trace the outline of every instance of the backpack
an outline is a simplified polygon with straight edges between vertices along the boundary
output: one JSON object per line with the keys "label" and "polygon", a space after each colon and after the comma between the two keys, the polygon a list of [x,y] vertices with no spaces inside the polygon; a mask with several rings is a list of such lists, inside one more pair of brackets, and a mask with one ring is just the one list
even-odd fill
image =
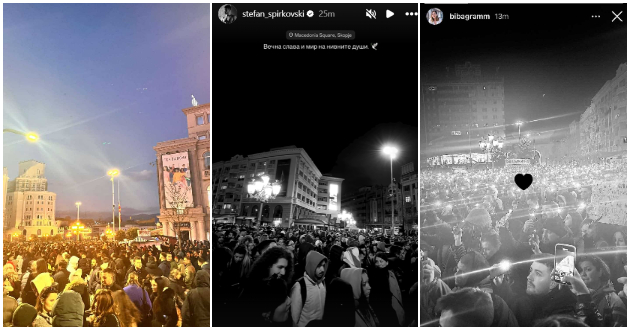
{"label": "backpack", "polygon": [[[303,310],[306,300],[307,294],[306,289],[306,285],[304,277],[301,277],[297,282],[300,286],[300,290],[302,301],[302,308]],[[326,287],[325,281],[321,283]]]}

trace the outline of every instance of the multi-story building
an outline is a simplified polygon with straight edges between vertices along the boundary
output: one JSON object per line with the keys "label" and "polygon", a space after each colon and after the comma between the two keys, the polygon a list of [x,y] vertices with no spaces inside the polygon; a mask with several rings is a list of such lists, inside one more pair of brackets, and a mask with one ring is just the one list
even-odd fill
{"label": "multi-story building", "polygon": [[40,237],[44,235],[49,235],[53,236],[59,233],[55,221],[56,194],[52,192],[47,191],[47,180],[45,177],[45,164],[34,160],[24,161],[19,163],[19,173],[15,180],[8,181],[8,176],[5,172],[6,191],[5,195],[4,220],[4,235],[8,240],[15,232],[28,238],[34,234]]}
{"label": "multi-story building", "polygon": [[159,142],[154,148],[156,155],[160,209],[159,221],[163,224],[163,236],[176,236],[179,231],[183,240],[210,240],[210,212],[208,196],[210,181],[210,142],[209,138],[210,120],[210,104],[206,103],[181,110],[186,116],[189,137],[170,141]]}
{"label": "multi-story building", "polygon": [[623,63],[618,67],[615,77],[605,83],[592,99],[590,105],[582,115],[579,122],[580,140],[580,156],[592,159],[598,157],[623,153],[627,152],[627,84],[626,80],[627,76],[627,63]]}
{"label": "multi-story building", "polygon": [[482,72],[480,65],[475,65],[467,62],[463,65],[457,65],[453,68],[446,68],[446,72],[423,79],[421,91],[421,107],[420,112],[422,125],[421,132],[421,143],[423,147],[423,157],[441,154],[447,147],[450,153],[469,153],[478,151],[478,140],[490,134],[497,136],[505,136],[504,127],[505,123],[504,104],[504,80],[498,73],[498,68],[493,72]]}
{"label": "multi-story building", "polygon": [[418,221],[418,177],[414,162],[412,162],[402,166],[401,177],[403,204],[402,211],[404,222],[405,230],[410,230],[414,223],[417,227]]}
{"label": "multi-story building", "polygon": [[379,230],[391,228],[391,209],[393,199],[395,214],[395,226],[402,225],[401,216],[400,205],[402,205],[402,196],[400,186],[395,182],[393,187],[391,184],[387,186],[377,185],[362,187],[358,191],[344,196],[342,200],[343,210],[352,213],[354,219],[357,223],[356,226],[363,229],[377,229]]}
{"label": "multi-story building", "polygon": [[[258,221],[272,223],[285,227],[289,227],[295,224],[300,225],[328,226],[331,220],[335,220],[341,208],[339,200],[342,190],[342,179],[329,176],[323,176],[317,167],[304,149],[293,146],[269,149],[270,151],[248,155],[247,158],[237,154],[228,161],[221,161],[212,164],[213,182],[212,196],[213,204],[213,218],[226,214],[233,214],[238,216],[234,220],[238,223],[254,224]],[[262,203],[249,196],[247,189],[248,183],[263,175],[269,176],[270,182],[278,181],[281,185],[280,193],[274,198]],[[326,183],[326,188],[321,183]]]}
{"label": "multi-story building", "polygon": [[8,185],[9,178],[8,174],[8,170],[5,166],[3,169],[3,224],[5,224],[6,212],[6,201]]}
{"label": "multi-story building", "polygon": [[318,185],[317,210],[318,214],[323,214],[327,217],[329,226],[335,226],[338,222],[336,221],[341,210],[341,201],[340,188],[344,179],[327,175],[323,175],[320,179]]}

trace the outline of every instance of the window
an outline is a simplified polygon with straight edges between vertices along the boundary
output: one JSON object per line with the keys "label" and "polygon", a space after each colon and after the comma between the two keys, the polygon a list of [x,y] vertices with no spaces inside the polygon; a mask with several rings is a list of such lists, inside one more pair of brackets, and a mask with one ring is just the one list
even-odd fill
{"label": "window", "polygon": [[224,190],[227,189],[227,185],[222,185],[224,186],[221,186],[220,190]]}
{"label": "window", "polygon": [[318,189],[319,193],[328,193],[328,190],[326,189]]}
{"label": "window", "polygon": [[250,170],[251,170],[255,169],[256,165],[255,163],[250,163],[250,167],[249,165]]}
{"label": "window", "polygon": [[244,181],[245,176],[246,175],[242,174],[238,176],[238,181]]}
{"label": "window", "polygon": [[411,201],[411,197],[410,196],[406,196],[405,198],[405,202],[409,203]]}
{"label": "window", "polygon": [[219,202],[224,202],[224,195],[219,195],[218,203]]}
{"label": "window", "polygon": [[204,161],[205,169],[210,169],[210,152],[208,151],[209,152],[205,152],[202,157],[204,158]]}
{"label": "window", "polygon": [[275,165],[276,164],[276,160],[270,160],[269,163],[270,165],[273,164]]}
{"label": "window", "polygon": [[197,125],[202,125],[204,124],[204,120],[202,116],[197,116],[196,119]]}
{"label": "window", "polygon": [[207,123],[210,123],[210,114],[208,114],[207,117]]}
{"label": "window", "polygon": [[235,187],[235,183],[231,182],[229,183],[228,184],[228,188],[234,188]]}

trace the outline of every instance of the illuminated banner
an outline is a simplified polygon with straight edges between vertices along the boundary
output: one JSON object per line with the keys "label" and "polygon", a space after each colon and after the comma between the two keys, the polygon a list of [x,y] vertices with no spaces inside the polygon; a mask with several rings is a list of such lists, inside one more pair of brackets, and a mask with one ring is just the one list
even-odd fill
{"label": "illuminated banner", "polygon": [[330,183],[332,184],[329,184],[329,210],[333,211],[337,211],[338,209],[338,201],[337,199],[339,187],[337,184]]}
{"label": "illuminated banner", "polygon": [[139,234],[136,236],[151,236],[151,230],[145,230],[147,229],[139,230],[141,229],[137,230],[137,234]]}
{"label": "illuminated banner", "polygon": [[461,135],[461,131],[451,131],[451,135],[457,135],[457,136]]}
{"label": "illuminated banner", "polygon": [[505,162],[506,165],[529,165],[531,164],[531,160],[529,159],[506,159]]}
{"label": "illuminated banner", "polygon": [[191,184],[191,173],[189,165],[188,152],[179,153],[166,155],[162,155],[162,163],[163,169],[162,173],[163,177],[166,208],[177,208],[178,204],[182,207],[193,207],[193,198]]}
{"label": "illuminated banner", "polygon": [[377,201],[375,200],[371,200],[370,203],[370,210],[371,218],[373,222],[377,222]]}

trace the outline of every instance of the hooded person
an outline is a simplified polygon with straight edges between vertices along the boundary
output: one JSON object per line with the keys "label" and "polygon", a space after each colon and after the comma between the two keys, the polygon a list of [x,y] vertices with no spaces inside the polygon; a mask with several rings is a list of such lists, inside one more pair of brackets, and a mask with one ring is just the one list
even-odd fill
{"label": "hooded person", "polygon": [[32,305],[25,303],[21,303],[14,312],[12,317],[12,321],[13,327],[32,327],[32,325],[37,316],[37,310]]}
{"label": "hooded person", "polygon": [[81,295],[84,306],[84,310],[89,309],[90,305],[90,298],[87,285],[81,277],[82,271],[79,267],[79,269],[73,272],[70,277],[70,283],[68,283],[64,289],[64,291],[69,290],[75,291]]}
{"label": "hooded person", "polygon": [[306,260],[305,262],[306,257],[310,251],[315,249],[314,245],[310,243],[306,242],[304,242],[299,245],[299,249],[297,253],[296,263],[295,268],[295,279],[299,278],[301,274],[303,274],[305,270],[305,268]]}
{"label": "hooded person", "polygon": [[83,319],[85,307],[83,301],[82,296],[74,290],[68,290],[59,295],[52,309],[51,316],[53,317],[52,322],[53,327],[83,327]]}
{"label": "hooded person", "polygon": [[50,286],[54,283],[54,280],[50,273],[45,272],[47,273],[42,273],[33,279],[31,283],[33,284],[36,290],[36,294],[39,295],[39,294],[43,288]]}
{"label": "hooded person", "polygon": [[293,325],[302,327],[314,320],[322,320],[326,298],[326,288],[324,284],[324,278],[328,265],[328,259],[317,251],[310,251],[306,257],[304,276],[295,283],[291,290],[291,314],[293,321]]}
{"label": "hooded person", "polygon": [[204,270],[201,270],[196,273],[195,279],[196,287],[189,292],[183,305],[181,313],[182,315],[182,327],[210,327],[210,290],[209,286],[210,280],[210,276],[208,272]]}
{"label": "hooded person", "polygon": [[376,315],[369,302],[371,289],[368,276],[367,271],[361,268],[348,268],[342,270],[340,278],[341,279],[352,286],[354,300],[355,316],[355,327],[368,327],[366,326],[376,327],[380,325]]}
{"label": "hooded person", "polygon": [[70,274],[79,268],[78,261],[79,263],[79,257],[75,256],[72,256],[69,261],[66,269]]}
{"label": "hooded person", "polygon": [[328,286],[332,280],[339,277],[340,269],[343,264],[342,258],[343,254],[343,248],[337,245],[333,245],[330,249],[329,255],[330,259],[329,258],[330,263],[328,267],[327,271],[325,275],[325,282]]}
{"label": "hooded person", "polygon": [[428,318],[423,318],[423,324],[431,320],[439,320],[435,311],[435,307],[439,298],[451,292],[451,289],[440,278],[440,269],[431,258],[427,258],[422,261],[422,274],[420,290],[421,308]]}

